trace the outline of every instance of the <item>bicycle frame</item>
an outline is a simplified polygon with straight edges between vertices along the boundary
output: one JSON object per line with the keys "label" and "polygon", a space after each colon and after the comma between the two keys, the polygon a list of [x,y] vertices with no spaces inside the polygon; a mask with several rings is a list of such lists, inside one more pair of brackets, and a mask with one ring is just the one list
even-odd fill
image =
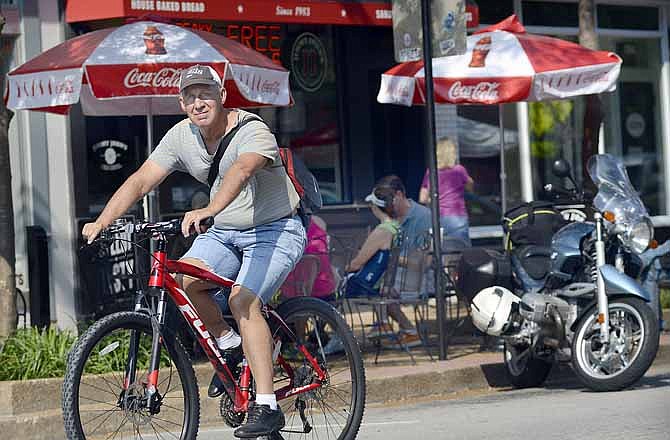
{"label": "bicycle frame", "polygon": [[[196,266],[183,262],[167,259],[166,240],[163,234],[158,234],[156,250],[153,254],[152,265],[148,284],[149,288],[159,292],[159,298],[156,316],[159,327],[164,323],[165,295],[166,291],[177,306],[188,325],[193,329],[199,343],[223,384],[225,391],[232,401],[236,412],[246,412],[250,398],[251,370],[245,359],[238,384],[233,374],[223,358],[215,341],[200,318],[195,307],[171,274],[178,273],[209,282],[220,287],[233,287],[233,281]],[[276,322],[297,344],[297,349],[301,352],[317,374],[317,380],[307,385],[294,387],[294,372],[290,366],[280,355],[275,347],[276,361],[282,368],[290,379],[289,384],[275,391],[278,401],[294,395],[307,392],[319,387],[328,377],[315,358],[297,338],[293,332],[276,312],[266,305],[263,311]],[[159,372],[160,332],[154,324],[152,348],[147,388],[147,405],[152,401],[151,397],[156,393]],[[133,337],[127,368],[124,389],[134,382],[135,359],[132,354],[137,343]],[[275,336],[275,345],[281,344],[279,338]]]}

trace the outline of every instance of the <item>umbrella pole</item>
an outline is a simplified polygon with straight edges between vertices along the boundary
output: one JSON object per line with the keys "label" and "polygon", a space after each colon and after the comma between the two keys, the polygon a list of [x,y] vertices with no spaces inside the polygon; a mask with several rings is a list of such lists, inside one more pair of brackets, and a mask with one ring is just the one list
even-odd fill
{"label": "umbrella pole", "polygon": [[[153,189],[144,196],[144,213],[146,221],[156,221],[158,213],[157,210],[157,189]],[[146,117],[147,121],[147,159],[152,152],[153,146],[153,114],[151,104],[149,101],[149,110]]]}
{"label": "umbrella pole", "polygon": [[507,178],[505,170],[505,147],[504,134],[503,111],[503,104],[499,104],[498,108],[499,116],[500,138],[500,165],[501,169],[500,173],[501,189],[501,205],[503,215],[507,209],[507,197],[506,182]]}
{"label": "umbrella pole", "polygon": [[439,191],[435,139],[435,118],[434,95],[432,68],[432,57],[430,19],[431,8],[429,0],[421,0],[422,10],[423,53],[426,89],[426,152],[429,169],[431,196],[431,202],[433,251],[433,268],[435,279],[435,295],[437,302],[437,315],[439,338],[439,360],[445,360],[447,355],[447,342],[445,332],[445,292],[444,279],[441,275],[442,271],[440,222],[439,211]]}

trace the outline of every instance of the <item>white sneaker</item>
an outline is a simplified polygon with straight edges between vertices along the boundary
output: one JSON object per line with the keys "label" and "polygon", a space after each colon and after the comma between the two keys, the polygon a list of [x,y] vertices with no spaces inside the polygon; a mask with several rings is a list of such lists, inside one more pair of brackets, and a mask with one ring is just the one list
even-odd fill
{"label": "white sneaker", "polygon": [[333,334],[328,342],[324,347],[324,354],[330,355],[344,351],[344,345],[342,340],[337,334]]}

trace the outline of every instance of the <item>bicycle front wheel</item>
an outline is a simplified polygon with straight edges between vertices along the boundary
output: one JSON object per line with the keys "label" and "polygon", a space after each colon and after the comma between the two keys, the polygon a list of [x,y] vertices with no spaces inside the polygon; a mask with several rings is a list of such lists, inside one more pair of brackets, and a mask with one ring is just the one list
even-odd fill
{"label": "bicycle front wheel", "polygon": [[309,438],[325,438],[348,440],[356,438],[364,412],[365,402],[365,375],[361,351],[351,331],[342,316],[329,304],[318,299],[301,297],[287,301],[278,307],[277,312],[296,336],[297,340],[280,328],[274,327],[274,338],[281,340],[280,359],[275,368],[275,389],[291,385],[296,388],[312,384],[317,374],[313,367],[296,348],[298,340],[318,362],[320,367],[326,374],[326,380],[316,389],[291,396],[278,402],[285,415],[286,425],[281,435],[286,439]]}
{"label": "bicycle front wheel", "polygon": [[[152,337],[151,321],[147,315],[135,312],[120,312],[105,317],[98,321],[81,336],[69,354],[67,368],[62,390],[62,408],[67,439],[73,440],[148,438],[157,439],[174,438],[183,440],[196,438],[199,422],[199,399],[196,378],[190,359],[179,341],[166,331],[161,335],[160,352],[160,365],[156,393],[152,396],[147,390]],[[129,359],[134,359],[134,381],[124,385]]]}

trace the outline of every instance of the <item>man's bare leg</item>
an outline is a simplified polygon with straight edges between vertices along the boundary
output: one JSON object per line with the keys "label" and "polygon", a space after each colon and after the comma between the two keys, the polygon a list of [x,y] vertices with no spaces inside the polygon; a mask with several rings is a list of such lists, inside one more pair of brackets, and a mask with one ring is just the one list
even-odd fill
{"label": "man's bare leg", "polygon": [[270,435],[284,427],[285,421],[283,414],[277,405],[273,387],[272,344],[271,334],[267,323],[261,311],[261,300],[251,291],[241,286],[234,286],[230,297],[229,304],[240,330],[246,358],[252,371],[256,385],[256,399],[254,403],[249,409],[246,423],[234,431],[234,435],[239,438],[256,438]]}
{"label": "man's bare leg", "polygon": [[234,286],[230,295],[229,304],[234,317],[238,324],[243,343],[244,351],[255,380],[257,394],[273,394],[272,337],[266,320],[261,311],[261,301],[254,293],[242,286]]}
{"label": "man's bare leg", "polygon": [[[216,338],[227,334],[231,328],[225,321],[218,305],[210,295],[209,292],[214,286],[208,282],[192,278],[188,276],[184,275],[181,281],[183,289],[187,292],[189,298],[194,305],[198,314],[202,320],[210,334]],[[179,260],[207,270],[210,270],[203,262],[197,259],[188,258]]]}

